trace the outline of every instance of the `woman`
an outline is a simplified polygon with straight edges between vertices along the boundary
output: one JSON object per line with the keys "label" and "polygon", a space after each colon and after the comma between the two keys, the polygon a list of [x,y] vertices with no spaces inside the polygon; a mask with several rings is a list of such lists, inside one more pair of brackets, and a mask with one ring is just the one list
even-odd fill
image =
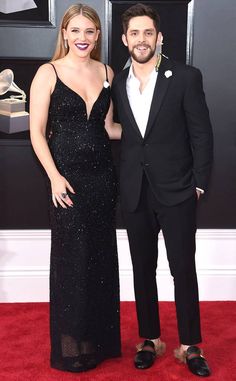
{"label": "woman", "polygon": [[[51,366],[58,369],[76,372],[84,371],[94,368],[102,360],[120,355],[119,301],[118,266],[114,218],[116,198],[116,182],[109,138],[120,138],[120,126],[112,122],[112,105],[110,101],[110,86],[113,75],[112,70],[100,62],[101,29],[99,17],[93,8],[78,3],[70,7],[66,12],[61,23],[56,51],[51,62],[40,67],[32,83],[30,99],[30,128],[32,145],[50,180],[50,208],[52,236],[50,276],[50,324],[51,346]],[[46,131],[51,132],[47,143]]]}

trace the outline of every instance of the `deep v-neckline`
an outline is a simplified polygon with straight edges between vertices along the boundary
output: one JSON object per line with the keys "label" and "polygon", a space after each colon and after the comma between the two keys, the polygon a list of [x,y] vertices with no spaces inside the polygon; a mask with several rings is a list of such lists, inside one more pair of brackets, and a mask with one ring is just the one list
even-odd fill
{"label": "deep v-neckline", "polygon": [[95,105],[99,99],[102,93],[105,88],[105,86],[103,86],[101,90],[93,104],[90,110],[89,115],[88,113],[87,104],[83,97],[78,93],[67,85],[58,77],[57,76],[57,80],[59,80],[63,85],[64,86],[69,90],[74,93],[74,94],[80,98],[84,106],[86,114],[86,118],[87,122],[91,119],[90,118],[92,112]]}

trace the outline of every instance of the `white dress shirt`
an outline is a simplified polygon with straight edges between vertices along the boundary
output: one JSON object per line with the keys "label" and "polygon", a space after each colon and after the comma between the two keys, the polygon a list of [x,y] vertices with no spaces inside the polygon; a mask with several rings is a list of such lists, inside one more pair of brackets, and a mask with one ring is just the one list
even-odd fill
{"label": "white dress shirt", "polygon": [[132,65],[131,64],[126,84],[127,93],[131,109],[133,113],[136,122],[139,128],[141,135],[144,137],[146,129],[150,111],[151,104],[158,73],[154,68],[150,75],[149,79],[145,87],[141,93],[140,90],[140,81],[136,78],[134,74]]}

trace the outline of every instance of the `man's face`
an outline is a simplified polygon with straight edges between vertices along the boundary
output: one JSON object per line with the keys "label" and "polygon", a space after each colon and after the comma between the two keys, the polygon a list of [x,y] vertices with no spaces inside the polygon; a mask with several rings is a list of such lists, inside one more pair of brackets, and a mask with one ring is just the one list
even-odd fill
{"label": "man's face", "polygon": [[123,43],[127,46],[130,54],[133,59],[137,62],[143,64],[149,61],[155,54],[158,37],[158,35],[154,25],[153,21],[150,17],[146,16],[138,16],[131,19],[130,18],[127,34],[122,36]]}

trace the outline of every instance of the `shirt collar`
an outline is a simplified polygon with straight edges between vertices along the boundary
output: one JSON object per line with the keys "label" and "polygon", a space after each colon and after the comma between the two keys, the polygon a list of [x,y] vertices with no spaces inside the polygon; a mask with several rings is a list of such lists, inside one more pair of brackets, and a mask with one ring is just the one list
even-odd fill
{"label": "shirt collar", "polygon": [[[133,66],[131,63],[129,70],[128,76],[128,80],[129,80],[133,79],[138,80],[136,76],[134,75]],[[155,73],[156,77],[158,72],[154,69],[156,68],[154,67],[152,72],[150,74],[150,79],[153,75],[154,76]]]}
{"label": "shirt collar", "polygon": [[133,65],[131,64],[129,69],[128,78],[129,79],[135,78],[136,80],[136,78],[133,71]]}

